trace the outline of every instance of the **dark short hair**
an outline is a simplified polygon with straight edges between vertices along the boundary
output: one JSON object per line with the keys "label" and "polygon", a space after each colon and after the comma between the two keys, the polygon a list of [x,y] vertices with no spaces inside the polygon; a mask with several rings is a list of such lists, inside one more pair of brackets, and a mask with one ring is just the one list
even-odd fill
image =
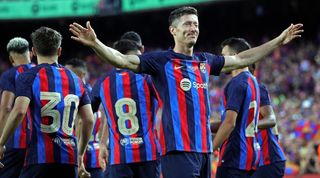
{"label": "dark short hair", "polygon": [[125,40],[123,39],[135,41],[136,43],[142,47],[142,42],[141,38],[139,34],[133,31],[129,31],[125,33],[121,36],[120,40]]}
{"label": "dark short hair", "polygon": [[187,6],[183,6],[185,7],[181,7],[176,9],[171,12],[168,19],[169,25],[170,26],[172,25],[173,21],[179,18],[184,15],[193,15],[191,14],[198,16],[198,14],[197,10],[193,7]]}
{"label": "dark short hair", "polygon": [[225,40],[221,43],[221,47],[229,46],[235,53],[239,53],[243,51],[247,50],[251,48],[250,44],[244,39],[242,38],[238,38],[232,37],[230,38],[229,38]]}
{"label": "dark short hair", "polygon": [[13,38],[8,42],[7,47],[7,51],[8,53],[13,52],[20,54],[23,54],[29,50],[29,43],[26,39],[19,37],[15,37]]}
{"label": "dark short hair", "polygon": [[[243,38],[238,38],[232,37],[230,38],[229,38],[225,40],[221,43],[221,47],[224,48],[222,47],[228,46],[237,54],[243,51],[247,50],[251,48],[251,45]],[[253,64],[248,67],[254,70],[255,68],[255,64]]]}
{"label": "dark short hair", "polygon": [[77,58],[73,58],[65,62],[65,65],[71,65],[71,66],[76,68],[80,68],[86,71],[87,71],[87,67],[85,62],[82,60]]}
{"label": "dark short hair", "polygon": [[113,44],[113,48],[124,54],[126,54],[130,51],[140,50],[140,48],[135,41],[124,39],[122,40],[117,41]]}
{"label": "dark short hair", "polygon": [[31,38],[32,40],[33,46],[40,55],[47,56],[51,56],[55,54],[57,50],[60,46],[62,41],[62,36],[60,33],[53,29],[46,27],[41,27],[39,28],[31,34]]}

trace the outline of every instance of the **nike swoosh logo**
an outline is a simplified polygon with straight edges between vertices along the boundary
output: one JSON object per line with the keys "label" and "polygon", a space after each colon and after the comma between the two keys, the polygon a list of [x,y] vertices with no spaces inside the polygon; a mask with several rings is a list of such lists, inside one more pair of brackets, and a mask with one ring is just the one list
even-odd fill
{"label": "nike swoosh logo", "polygon": [[174,66],[175,71],[176,70],[184,67],[185,66]]}

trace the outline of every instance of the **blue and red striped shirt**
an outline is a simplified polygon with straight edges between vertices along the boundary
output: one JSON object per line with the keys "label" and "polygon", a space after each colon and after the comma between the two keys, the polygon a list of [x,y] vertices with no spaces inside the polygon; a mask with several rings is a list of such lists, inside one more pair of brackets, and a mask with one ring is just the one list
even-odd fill
{"label": "blue and red striped shirt", "polygon": [[[258,165],[260,150],[258,142],[256,138],[257,131],[257,127],[260,103],[260,96],[258,83],[253,75],[247,71],[245,71],[232,78],[225,88],[224,92],[225,98],[226,110],[232,110],[238,113],[235,127],[232,132],[228,139],[223,143],[220,149],[220,156],[218,166],[234,168],[247,171],[254,170]],[[226,115],[225,112],[221,120],[224,121]]]}
{"label": "blue and red striped shirt", "polygon": [[78,108],[82,106],[90,103],[90,99],[84,88],[82,81],[75,74],[58,64],[41,64],[21,74],[16,81],[17,88],[16,93],[17,97],[21,96],[30,98],[30,105],[29,105],[32,118],[31,129],[31,139],[27,149],[25,165],[47,163],[69,164],[76,165],[77,163],[77,141],[73,131],[74,120],[77,114]]}
{"label": "blue and red striped shirt", "polygon": [[117,164],[132,163],[156,160],[159,154],[157,149],[157,145],[155,125],[157,105],[155,92],[153,89],[151,81],[148,77],[140,74],[136,74],[130,71],[124,70],[118,70],[114,69],[98,80],[94,86],[92,92],[92,103],[93,111],[97,110],[101,102],[102,102],[106,115],[109,128],[109,164],[112,165]]}
{"label": "blue and red striped shirt", "polygon": [[[14,149],[25,149],[27,145],[29,133],[29,129],[27,128],[28,122],[29,120],[30,122],[30,111],[28,108],[26,116],[24,117],[22,122],[15,131],[13,135],[8,140],[6,147],[7,150]],[[0,89],[3,91],[7,91],[11,92],[15,94],[16,90],[15,80],[17,79],[20,74],[33,67],[34,67],[34,64],[30,63],[28,64],[20,65],[12,68],[3,73],[0,80]]]}
{"label": "blue and red striped shirt", "polygon": [[160,125],[160,142],[162,155],[175,150],[180,151],[204,153],[212,152],[212,142],[210,128],[210,107],[208,89],[209,91],[209,75],[219,75],[224,65],[224,56],[216,56],[209,53],[197,53],[192,56],[187,56],[182,54],[176,53],[172,50],[167,51],[163,51],[150,53],[139,56],[140,60],[140,72],[150,74],[152,78],[155,87],[158,92],[163,105],[162,115]]}
{"label": "blue and red striped shirt", "polygon": [[[261,146],[261,156],[259,166],[269,165],[269,164],[286,160],[285,155],[279,143],[278,138],[279,135],[277,125],[272,128],[266,129],[259,129],[258,136],[258,140]],[[259,85],[260,89],[260,104],[261,108],[262,106],[271,105],[271,102],[268,91],[264,85],[261,84]],[[259,118],[260,119],[264,118],[263,117],[260,113]]]}

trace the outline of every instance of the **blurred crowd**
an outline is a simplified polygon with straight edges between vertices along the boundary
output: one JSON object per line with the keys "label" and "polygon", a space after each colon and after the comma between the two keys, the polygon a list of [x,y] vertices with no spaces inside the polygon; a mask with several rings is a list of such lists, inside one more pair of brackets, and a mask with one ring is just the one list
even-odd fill
{"label": "blurred crowd", "polygon": [[[312,42],[302,42],[298,44],[285,46],[275,51],[266,59],[257,65],[256,75],[258,80],[266,85],[271,96],[273,106],[277,116],[280,135],[280,142],[286,154],[287,160],[287,166],[286,173],[293,175],[308,173],[313,173],[320,174],[320,80],[320,46]],[[209,90],[212,114],[211,116],[212,120],[216,120],[220,119],[223,92],[223,88],[230,78],[228,75],[223,74],[218,77],[211,77],[210,81]],[[82,57],[87,61],[89,73],[88,80],[92,86],[99,77],[104,72],[108,71],[113,67],[100,61],[96,55],[92,54]],[[0,74],[6,69],[11,66],[3,53],[0,57]],[[158,50],[160,49],[148,49],[145,51]]]}

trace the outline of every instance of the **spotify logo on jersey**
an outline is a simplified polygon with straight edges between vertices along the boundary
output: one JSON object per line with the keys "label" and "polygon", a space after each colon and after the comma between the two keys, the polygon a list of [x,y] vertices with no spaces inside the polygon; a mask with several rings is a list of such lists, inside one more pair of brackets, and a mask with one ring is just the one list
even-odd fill
{"label": "spotify logo on jersey", "polygon": [[187,78],[185,78],[180,81],[180,85],[181,89],[185,91],[189,91],[191,88],[191,81]]}

